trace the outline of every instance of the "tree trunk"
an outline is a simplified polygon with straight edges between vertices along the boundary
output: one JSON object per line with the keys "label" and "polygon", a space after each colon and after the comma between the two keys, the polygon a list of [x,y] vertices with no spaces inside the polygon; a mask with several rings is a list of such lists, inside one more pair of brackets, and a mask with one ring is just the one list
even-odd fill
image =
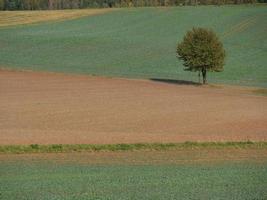
{"label": "tree trunk", "polygon": [[198,76],[199,80],[198,78],[199,85],[201,83],[201,79],[200,76],[201,78],[200,73],[200,69],[198,72]]}
{"label": "tree trunk", "polygon": [[53,9],[53,5],[52,0],[48,0],[48,9],[51,10]]}
{"label": "tree trunk", "polygon": [[204,68],[202,68],[202,74],[203,80],[203,84],[206,84],[207,83],[206,76],[206,69]]}

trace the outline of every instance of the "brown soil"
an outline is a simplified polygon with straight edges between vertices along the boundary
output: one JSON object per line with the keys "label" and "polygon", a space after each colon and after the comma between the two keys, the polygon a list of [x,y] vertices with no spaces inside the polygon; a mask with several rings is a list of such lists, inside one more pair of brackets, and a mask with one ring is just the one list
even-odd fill
{"label": "brown soil", "polygon": [[26,161],[27,163],[34,162],[39,162],[41,161],[46,162],[67,163],[86,164],[84,165],[93,164],[100,165],[113,164],[140,165],[151,164],[188,164],[192,163],[203,164],[212,164],[230,162],[242,162],[267,163],[267,149],[235,149],[231,148],[225,149],[206,149],[175,150],[163,151],[140,151],[108,152],[87,152],[65,153],[50,153],[18,154],[0,154],[0,162],[9,162]]}
{"label": "brown soil", "polygon": [[39,11],[41,10],[35,11],[6,11],[0,12],[0,27],[11,26],[25,24],[30,24],[43,22],[56,21],[68,20],[82,17],[103,14],[107,12],[118,10],[119,9],[112,9],[108,8],[110,9],[73,9],[67,10],[69,9],[63,10],[45,10]]}
{"label": "brown soil", "polygon": [[61,74],[28,72],[20,72],[1,70],[0,75],[0,144],[31,144],[35,143],[44,144],[59,143],[63,144],[90,143],[119,143],[162,142],[205,141],[242,141],[246,140],[259,141],[267,141],[267,97],[253,95],[250,88],[223,86],[217,87],[170,84],[162,82],[156,82],[145,80],[133,80]]}

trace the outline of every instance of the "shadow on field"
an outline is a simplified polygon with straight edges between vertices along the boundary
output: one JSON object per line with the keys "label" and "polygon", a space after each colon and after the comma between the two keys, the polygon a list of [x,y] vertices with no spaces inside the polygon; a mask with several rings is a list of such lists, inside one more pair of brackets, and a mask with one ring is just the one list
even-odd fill
{"label": "shadow on field", "polygon": [[160,82],[171,84],[182,85],[191,85],[195,86],[199,86],[203,85],[197,82],[182,80],[166,79],[153,78],[149,80],[153,81]]}

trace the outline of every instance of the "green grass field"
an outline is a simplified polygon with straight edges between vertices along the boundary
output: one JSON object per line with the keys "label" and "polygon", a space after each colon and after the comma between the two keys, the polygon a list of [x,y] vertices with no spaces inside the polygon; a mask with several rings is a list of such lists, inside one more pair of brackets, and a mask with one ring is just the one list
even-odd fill
{"label": "green grass field", "polygon": [[49,71],[122,77],[137,78],[156,78],[186,80],[197,81],[197,74],[183,71],[182,63],[177,60],[175,52],[177,42],[181,40],[186,31],[195,26],[213,28],[219,35],[225,47],[227,54],[225,72],[208,74],[208,80],[212,82],[267,87],[267,70],[266,66],[267,60],[267,5],[255,5],[249,6],[243,5],[241,6],[213,6],[154,8],[128,8],[116,10],[104,14],[57,22],[49,22],[31,25],[21,25],[9,27],[1,27],[0,32],[0,66],[4,68]]}
{"label": "green grass field", "polygon": [[143,200],[170,199],[219,199],[250,200],[254,199],[261,200],[267,198],[267,168],[266,151],[262,152],[261,151],[251,152],[250,156],[247,155],[249,150],[224,151],[222,150],[214,151],[199,150],[195,151],[139,152],[133,152],[124,156],[125,152],[108,154],[104,153],[53,154],[17,155],[6,157],[0,156],[0,199],[7,200],[27,199],[50,200],[54,199],[61,200],[106,199],[104,200],[133,199]]}

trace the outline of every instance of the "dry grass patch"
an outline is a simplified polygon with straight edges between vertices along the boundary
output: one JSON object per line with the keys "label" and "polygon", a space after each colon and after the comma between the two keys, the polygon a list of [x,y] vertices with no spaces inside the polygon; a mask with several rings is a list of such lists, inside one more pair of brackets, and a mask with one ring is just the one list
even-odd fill
{"label": "dry grass patch", "polygon": [[259,89],[257,89],[253,91],[255,94],[263,95],[267,96],[267,89],[263,88]]}
{"label": "dry grass patch", "polygon": [[115,9],[84,9],[80,10],[79,9],[75,10],[55,10],[51,11],[47,10],[43,11],[4,11],[0,12],[0,27],[11,26],[25,24],[40,23],[38,22],[56,21],[60,20],[73,19],[88,16],[101,14],[112,11],[117,10]]}

